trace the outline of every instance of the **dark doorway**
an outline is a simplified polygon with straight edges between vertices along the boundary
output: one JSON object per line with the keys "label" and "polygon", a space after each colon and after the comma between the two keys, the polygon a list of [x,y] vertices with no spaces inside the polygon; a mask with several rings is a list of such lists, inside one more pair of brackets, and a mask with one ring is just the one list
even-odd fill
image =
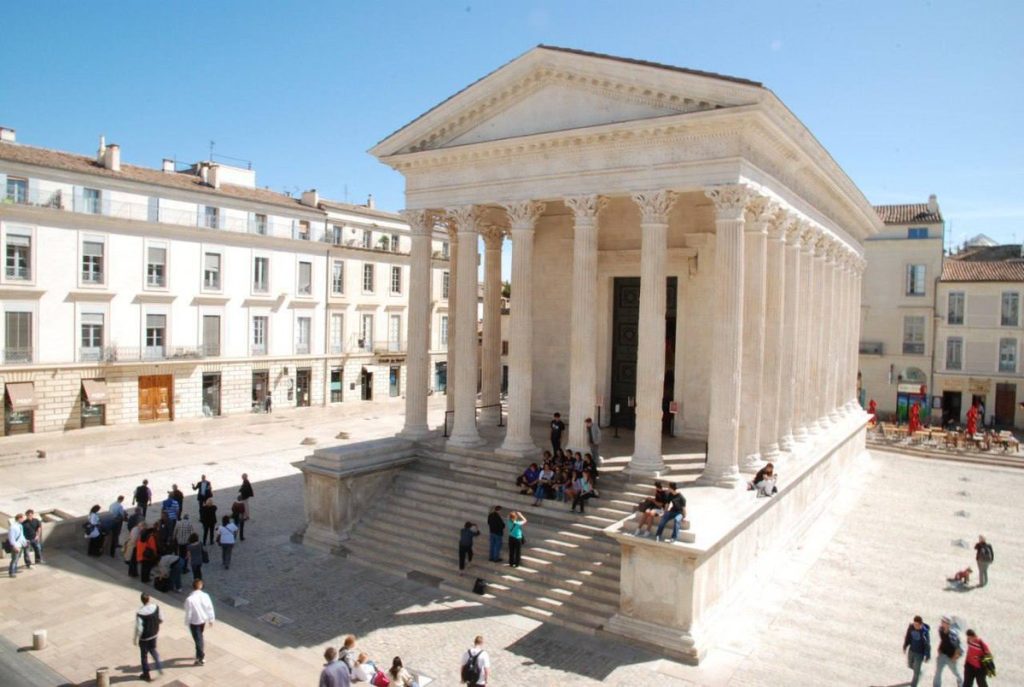
{"label": "dark doorway", "polygon": [[1016,385],[1011,383],[997,383],[996,388],[995,412],[994,423],[1000,427],[1011,427],[1014,425],[1016,405]]}
{"label": "dark doorway", "polygon": [[218,373],[209,373],[202,376],[202,412],[205,417],[214,417],[221,415],[221,375]]}
{"label": "dark doorway", "polygon": [[942,422],[944,427],[951,424],[955,425],[959,425],[961,421],[962,401],[962,392],[958,391],[944,391],[942,398]]}
{"label": "dark doorway", "polygon": [[[611,419],[614,426],[631,429],[635,429],[635,397],[640,295],[640,277],[616,277],[614,281],[611,374]],[[668,277],[667,282],[665,346],[665,377],[662,402],[663,416],[663,431],[668,432],[671,428],[671,417],[667,411],[674,394],[674,373],[677,299],[677,277]]]}
{"label": "dark doorway", "polygon": [[252,407],[254,412],[269,412],[271,407],[268,401],[270,399],[269,380],[269,370],[256,370],[252,372]]}
{"label": "dark doorway", "polygon": [[297,407],[306,407],[310,406],[311,369],[307,368],[296,369],[296,403]]}
{"label": "dark doorway", "polygon": [[438,393],[446,393],[447,389],[447,362],[437,362],[435,365],[435,388]]}
{"label": "dark doorway", "polygon": [[369,401],[373,399],[373,373],[368,371],[364,367],[361,376],[361,398],[365,401]]}

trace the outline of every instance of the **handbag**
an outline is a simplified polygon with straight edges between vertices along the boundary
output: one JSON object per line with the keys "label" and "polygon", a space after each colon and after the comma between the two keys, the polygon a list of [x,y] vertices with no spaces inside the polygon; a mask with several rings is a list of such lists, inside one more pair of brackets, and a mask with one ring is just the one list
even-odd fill
{"label": "handbag", "polygon": [[996,668],[993,655],[989,652],[982,656],[980,660],[981,666],[988,678],[996,677]]}
{"label": "handbag", "polygon": [[369,683],[375,687],[390,687],[391,681],[385,672],[378,670]]}

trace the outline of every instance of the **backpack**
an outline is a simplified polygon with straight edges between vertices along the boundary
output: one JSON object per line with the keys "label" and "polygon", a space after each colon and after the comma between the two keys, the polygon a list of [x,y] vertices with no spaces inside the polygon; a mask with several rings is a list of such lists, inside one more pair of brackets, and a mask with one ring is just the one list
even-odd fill
{"label": "backpack", "polygon": [[149,638],[157,636],[162,620],[158,606],[154,613],[146,615],[138,614],[138,616],[141,620],[143,625],[142,631],[140,636],[144,638]]}
{"label": "backpack", "polygon": [[981,548],[979,552],[981,561],[991,562],[994,558],[994,552],[990,544],[986,543]]}
{"label": "backpack", "polygon": [[481,676],[481,672],[478,661],[481,651],[478,651],[475,655],[470,649],[469,653],[470,659],[462,666],[461,677],[461,682],[476,686]]}
{"label": "backpack", "polygon": [[473,592],[479,595],[483,595],[486,594],[486,581],[482,578],[476,578],[473,587]]}

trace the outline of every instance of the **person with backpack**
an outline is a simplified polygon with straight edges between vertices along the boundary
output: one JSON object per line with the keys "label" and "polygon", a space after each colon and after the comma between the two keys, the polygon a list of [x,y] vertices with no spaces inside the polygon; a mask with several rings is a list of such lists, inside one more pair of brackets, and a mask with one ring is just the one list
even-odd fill
{"label": "person with backpack", "polygon": [[152,493],[148,485],[148,479],[144,479],[141,485],[136,488],[133,497],[132,503],[137,505],[141,509],[143,518],[146,517],[148,506],[152,501]]}
{"label": "person with backpack", "polygon": [[483,649],[484,637],[477,635],[474,641],[474,645],[463,654],[461,662],[461,683],[472,686],[487,685],[490,675],[490,663],[488,653]]}
{"label": "person with backpack", "polygon": [[[987,687],[987,676],[994,676],[994,664],[991,658],[991,652],[987,644],[977,635],[973,629],[968,629],[966,633],[967,639],[967,650],[964,668],[964,687],[973,687],[975,680],[980,687]],[[992,667],[991,675],[986,664]]]}
{"label": "person with backpack", "polygon": [[917,687],[923,663],[930,660],[930,626],[924,623],[920,615],[914,617],[912,622],[907,628],[904,639],[903,650],[907,655],[908,668],[913,671],[910,687]]}
{"label": "person with backpack", "polygon": [[979,587],[983,587],[987,585],[988,579],[987,571],[989,566],[994,560],[994,551],[991,545],[986,540],[984,536],[979,535],[978,541],[974,547],[976,551],[976,560],[979,572]]}
{"label": "person with backpack", "polygon": [[163,673],[161,661],[157,649],[157,639],[162,619],[159,607],[150,601],[150,596],[146,593],[142,593],[140,598],[143,605],[136,613],[134,638],[133,643],[139,647],[142,672],[140,678],[144,681],[151,682],[150,667],[147,657],[152,656],[157,672],[162,675]]}
{"label": "person with backpack", "polygon": [[939,642],[933,687],[941,687],[942,681],[942,670],[947,667],[953,674],[958,687],[963,686],[963,679],[960,673],[957,662],[962,653],[961,649],[958,629],[951,624],[951,618],[947,616],[942,616],[939,632]]}

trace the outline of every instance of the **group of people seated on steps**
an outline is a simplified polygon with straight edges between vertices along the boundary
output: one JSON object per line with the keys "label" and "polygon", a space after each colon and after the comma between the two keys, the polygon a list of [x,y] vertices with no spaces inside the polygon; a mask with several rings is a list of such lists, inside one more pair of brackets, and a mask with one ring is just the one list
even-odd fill
{"label": "group of people seated on steps", "polygon": [[568,451],[558,448],[553,455],[551,451],[544,451],[541,467],[532,462],[516,480],[516,485],[524,495],[532,494],[534,498],[533,506],[541,506],[544,500],[551,499],[559,502],[572,504],[571,511],[584,514],[587,500],[600,497],[596,487],[599,475],[598,468],[591,454]]}
{"label": "group of people seated on steps", "polygon": [[[654,491],[652,496],[641,501],[638,505],[639,521],[635,535],[641,537],[650,537],[653,532],[657,541],[663,541],[663,532],[668,523],[672,523],[672,542],[678,541],[680,529],[685,529],[684,522],[686,515],[686,499],[682,494],[676,482],[669,482],[667,489],[661,480],[654,482]],[[658,526],[654,531],[656,521]]]}

